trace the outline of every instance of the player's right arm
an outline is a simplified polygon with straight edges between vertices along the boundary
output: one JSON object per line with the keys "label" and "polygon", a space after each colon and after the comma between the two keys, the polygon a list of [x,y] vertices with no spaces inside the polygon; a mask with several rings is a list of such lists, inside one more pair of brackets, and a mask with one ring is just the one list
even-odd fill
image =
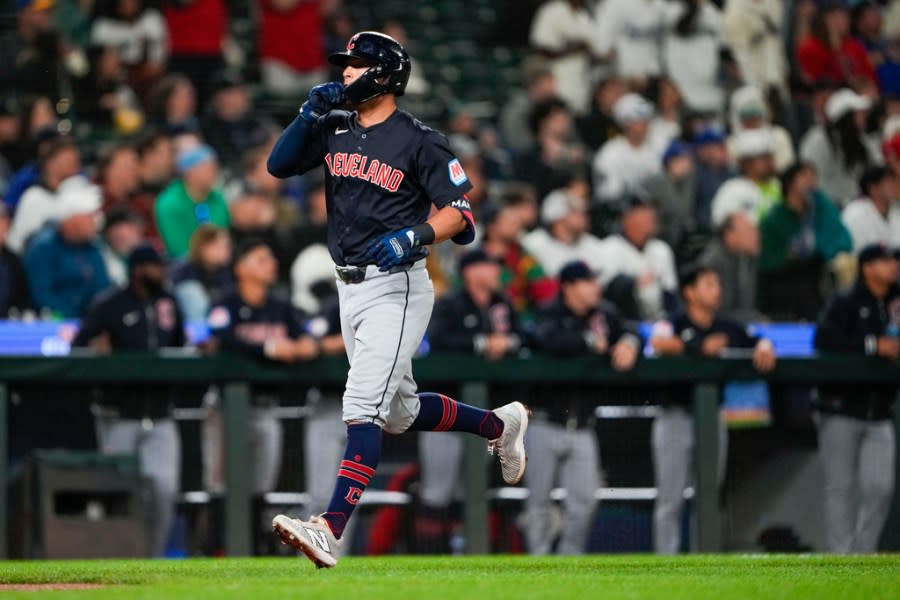
{"label": "player's right arm", "polygon": [[286,128],[277,141],[267,161],[267,170],[275,177],[286,178],[303,173],[322,163],[325,152],[325,146],[323,122],[329,111],[339,106],[343,101],[343,84],[336,82],[329,82],[314,87],[310,92],[307,100],[302,106],[296,119]]}

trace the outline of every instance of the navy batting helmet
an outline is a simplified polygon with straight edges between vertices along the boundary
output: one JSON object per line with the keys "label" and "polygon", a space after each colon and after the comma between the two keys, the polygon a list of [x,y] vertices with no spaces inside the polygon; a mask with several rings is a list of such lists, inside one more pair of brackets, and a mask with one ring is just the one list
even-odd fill
{"label": "navy batting helmet", "polygon": [[371,66],[368,70],[344,90],[345,97],[351,105],[357,105],[387,93],[392,93],[396,96],[403,95],[410,75],[411,67],[409,56],[401,44],[391,37],[381,33],[370,31],[356,33],[349,41],[344,52],[334,53],[329,56],[329,62],[342,67],[355,63]]}

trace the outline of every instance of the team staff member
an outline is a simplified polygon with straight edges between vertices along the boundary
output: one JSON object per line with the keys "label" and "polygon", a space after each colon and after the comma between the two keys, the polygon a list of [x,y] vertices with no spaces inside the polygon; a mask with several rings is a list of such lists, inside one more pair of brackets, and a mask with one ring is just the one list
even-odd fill
{"label": "team staff member", "polygon": [[[472,354],[494,361],[514,353],[521,347],[521,335],[518,317],[511,303],[501,292],[501,262],[485,253],[481,248],[465,253],[459,260],[459,270],[463,287],[442,296],[436,303],[427,334],[432,351]],[[448,509],[460,484],[459,473],[463,450],[463,436],[442,434],[438,432],[422,432],[419,437],[419,456],[421,468],[419,487],[420,506],[416,521],[417,529],[415,538],[424,552],[449,553]]]}
{"label": "team staff member", "polygon": [[[605,390],[585,389],[577,385],[555,386],[532,394],[533,417],[527,439],[531,454],[526,482],[530,491],[526,505],[528,527],[526,532],[530,553],[539,555],[550,554],[553,543],[551,521],[551,492],[557,481],[566,489],[565,518],[557,552],[561,554],[584,554],[596,503],[595,494],[600,485],[599,449],[594,429],[594,407]],[[608,355],[614,369],[628,372],[635,364],[642,346],[637,332],[625,324],[615,307],[602,299],[602,290],[596,275],[585,262],[575,261],[563,266],[559,274],[559,294],[557,300],[536,314],[535,346],[553,356]]]}
{"label": "team staff member", "polygon": [[[718,313],[721,300],[721,287],[717,273],[709,266],[689,266],[681,276],[681,288],[684,310],[674,318],[671,324],[674,335],[668,336],[655,333],[649,343],[657,354],[666,355],[719,356],[726,348],[745,348],[753,350],[752,358],[755,369],[764,373],[774,369],[776,359],[771,341],[750,335],[745,326]],[[677,554],[681,545],[681,516],[684,503],[683,492],[688,483],[693,458],[694,430],[690,406],[693,388],[689,385],[668,386],[663,393],[663,402],[652,428],[652,446],[657,494],[654,516],[654,540],[656,552],[664,554]],[[723,479],[727,455],[727,430],[720,414],[719,421],[719,482]]]}
{"label": "team staff member", "polygon": [[[153,556],[162,556],[173,519],[180,478],[181,458],[180,438],[171,412],[177,389],[166,385],[116,386],[107,385],[102,388],[102,398],[94,410],[99,449],[104,454],[137,454],[142,475],[150,480],[152,485],[151,551]],[[151,245],[140,245],[130,253],[128,260],[129,283],[127,287],[104,294],[90,307],[73,342],[73,346],[86,346],[115,351],[154,351],[166,347],[183,347],[186,343],[183,320],[173,296],[164,290],[165,268],[160,254]]]}
{"label": "team staff member", "polygon": [[[277,282],[278,266],[271,248],[260,239],[249,239],[239,246],[234,257],[235,290],[210,309],[207,321],[212,335],[222,351],[287,363],[315,358],[320,352],[315,339],[305,333],[303,319],[293,306],[270,295],[270,288]],[[283,431],[274,410],[279,402],[278,391],[256,385],[253,395],[253,405],[249,451],[253,466],[253,489],[256,494],[272,491],[276,485],[281,463]],[[212,490],[221,489],[224,470],[222,419],[214,407],[204,427],[204,458],[207,484]]]}
{"label": "team staff member", "polygon": [[[824,499],[828,549],[836,553],[874,553],[889,511],[895,483],[895,437],[892,408],[897,392],[897,383],[869,384],[821,385],[816,403],[819,448],[825,479]],[[862,354],[896,361],[900,355],[900,293],[897,262],[885,245],[875,244],[864,247],[858,257],[858,280],[851,290],[834,298],[826,310],[817,330],[814,347],[822,351]],[[858,497],[858,506],[854,506],[853,497]]]}
{"label": "team staff member", "polygon": [[283,541],[301,551],[320,568],[336,565],[336,548],[345,526],[374,474],[380,458],[382,429],[390,433],[440,430],[467,431],[487,439],[499,455],[504,477],[510,484],[520,481],[525,469],[524,433],[527,426],[527,410],[518,401],[491,412],[471,407],[438,394],[417,394],[412,372],[412,358],[426,330],[434,301],[432,285],[424,266],[428,245],[451,239],[463,245],[474,240],[474,223],[466,194],[472,187],[458,159],[450,151],[446,138],[397,108],[396,97],[404,93],[411,69],[409,55],[395,39],[377,32],[361,32],[350,38],[345,51],[331,55],[329,60],[342,68],[343,83],[331,82],[314,87],[296,118],[281,135],[268,160],[268,170],[277,177],[292,177],[325,164],[329,251],[336,265],[342,330],[351,367],[343,399],[343,419],[348,425],[346,450],[327,512],[304,521],[278,514],[272,525]]}

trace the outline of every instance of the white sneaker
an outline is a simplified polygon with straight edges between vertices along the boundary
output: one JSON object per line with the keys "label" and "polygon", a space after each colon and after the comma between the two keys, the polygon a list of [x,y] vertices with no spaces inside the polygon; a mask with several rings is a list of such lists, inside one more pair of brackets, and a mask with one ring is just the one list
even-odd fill
{"label": "white sneaker", "polygon": [[339,547],[339,543],[333,534],[327,522],[319,516],[313,516],[307,521],[278,514],[272,521],[273,530],[280,536],[282,543],[289,545],[302,552],[319,568],[330,568],[336,566]]}
{"label": "white sneaker", "polygon": [[524,437],[528,424],[528,411],[522,403],[517,401],[505,405],[492,411],[504,424],[504,429],[501,437],[490,441],[488,447],[489,454],[498,454],[504,481],[508,484],[513,485],[519,482],[523,477],[527,460],[524,442]]}

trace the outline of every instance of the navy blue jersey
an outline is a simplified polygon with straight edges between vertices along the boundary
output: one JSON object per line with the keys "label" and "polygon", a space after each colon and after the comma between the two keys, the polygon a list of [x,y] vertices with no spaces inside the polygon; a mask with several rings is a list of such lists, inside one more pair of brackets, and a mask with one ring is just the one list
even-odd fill
{"label": "navy blue jersey", "polygon": [[[684,344],[684,354],[692,356],[705,356],[702,350],[704,339],[716,334],[725,334],[728,339],[727,348],[742,348],[747,349],[754,348],[760,339],[749,333],[747,326],[725,316],[717,314],[714,319],[712,324],[707,328],[702,327],[693,322],[685,312],[679,312],[672,320],[673,331],[675,336],[679,337]],[[687,406],[691,404],[693,384],[674,384],[666,387],[663,391],[663,402]]]}
{"label": "navy blue jersey", "polygon": [[103,294],[91,305],[82,321],[78,334],[73,342],[73,346],[86,346],[92,339],[107,333],[112,350],[155,350],[165,347],[183,347],[186,343],[183,318],[174,298],[169,294],[164,292],[146,300],[138,297],[130,286]]}
{"label": "navy blue jersey", "polygon": [[244,302],[236,291],[225,297],[210,309],[207,320],[211,334],[218,340],[223,350],[263,358],[265,354],[265,341],[272,340],[296,339],[305,333],[301,315],[293,306],[286,302],[268,296],[263,306],[252,306]]}
{"label": "navy blue jersey", "polygon": [[697,325],[692,321],[684,311],[675,316],[672,322],[675,335],[681,339],[685,346],[685,354],[702,356],[702,346],[705,339],[713,334],[725,334],[728,339],[727,348],[754,348],[759,339],[749,333],[747,326],[727,317],[717,314],[709,328],[704,328]]}
{"label": "navy blue jersey", "polygon": [[[328,223],[328,244],[331,255],[337,265],[366,265],[365,251],[370,241],[389,233],[426,222],[433,204],[442,209],[461,199],[472,187],[459,161],[451,151],[445,135],[425,126],[405,111],[397,110],[387,120],[368,128],[361,127],[354,112],[334,110],[316,120],[308,131],[296,162],[298,175],[325,164]],[[411,256],[413,261],[426,256],[426,248],[416,248]]]}

